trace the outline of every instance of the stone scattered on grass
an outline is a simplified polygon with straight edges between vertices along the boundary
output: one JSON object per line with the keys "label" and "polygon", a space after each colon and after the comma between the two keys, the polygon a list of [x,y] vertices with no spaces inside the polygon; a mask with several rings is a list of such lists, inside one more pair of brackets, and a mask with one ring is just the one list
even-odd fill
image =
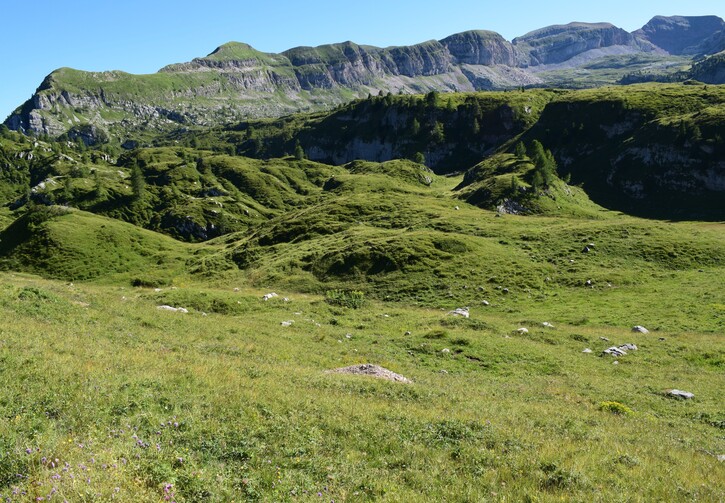
{"label": "stone scattered on grass", "polygon": [[607,342],[611,341],[608,338],[601,336],[600,335],[600,340]]}
{"label": "stone scattered on grass", "polygon": [[288,321],[282,321],[280,326],[287,327],[291,326],[294,322],[293,320],[286,320]]}
{"label": "stone scattered on grass", "polygon": [[683,399],[690,399],[694,398],[694,394],[693,393],[676,389],[670,389],[665,391],[666,395],[674,398]]}
{"label": "stone scattered on grass", "polygon": [[588,348],[585,348],[582,352],[582,353],[586,353],[588,354],[593,352],[592,349]]}
{"label": "stone scattered on grass", "polygon": [[363,375],[398,382],[409,384],[413,382],[411,380],[401,375],[379,366],[371,364],[360,364],[326,371],[326,373],[337,373],[359,375]]}
{"label": "stone scattered on grass", "polygon": [[520,327],[522,328],[517,329],[517,333],[522,334],[528,334],[529,332],[527,328],[524,327]]}
{"label": "stone scattered on grass", "polygon": [[443,348],[441,351],[441,353],[447,354],[450,353],[450,349],[448,348]]}
{"label": "stone scattered on grass", "polygon": [[156,309],[163,310],[174,312],[178,312],[184,314],[188,313],[188,310],[182,307],[178,307],[178,308],[172,306],[166,305],[161,305],[156,307],[158,308]]}
{"label": "stone scattered on grass", "polygon": [[261,298],[265,301],[267,301],[273,298],[278,297],[278,294],[274,292],[272,292],[267,294],[266,294]]}
{"label": "stone scattered on grass", "polygon": [[637,325],[632,328],[632,332],[635,332],[644,334],[648,334],[649,332],[649,330],[643,326]]}
{"label": "stone scattered on grass", "polygon": [[607,355],[618,356],[626,356],[628,351],[633,351],[638,349],[635,344],[628,343],[623,345],[618,346],[614,346],[604,350],[601,356]]}
{"label": "stone scattered on grass", "polygon": [[461,316],[465,318],[469,318],[470,315],[468,306],[463,308],[457,308],[452,311],[451,310],[448,314],[455,316]]}
{"label": "stone scattered on grass", "polygon": [[486,300],[483,300],[482,303],[482,305],[487,306],[491,305],[490,304],[490,302]]}
{"label": "stone scattered on grass", "polygon": [[543,327],[548,328],[555,328],[554,325],[549,322],[543,322],[542,325]]}
{"label": "stone scattered on grass", "polygon": [[717,457],[718,461],[723,462],[725,462],[725,454],[720,454],[722,455],[717,455]]}

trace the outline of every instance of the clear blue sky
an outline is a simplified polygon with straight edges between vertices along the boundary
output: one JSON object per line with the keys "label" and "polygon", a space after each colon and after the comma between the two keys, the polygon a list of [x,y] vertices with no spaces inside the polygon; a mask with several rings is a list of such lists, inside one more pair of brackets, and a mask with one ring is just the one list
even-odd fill
{"label": "clear blue sky", "polygon": [[358,43],[379,46],[408,45],[472,29],[485,29],[499,32],[509,40],[541,27],[575,21],[590,22],[608,21],[629,31],[639,28],[655,15],[716,15],[725,18],[725,0],[609,0],[594,2],[583,0],[443,0],[370,0],[351,2],[340,0],[268,0],[264,1],[226,0],[64,0],[3,0],[1,5],[0,40],[0,121],[30,97],[46,75],[62,66],[94,71],[118,69],[134,73],[153,73],[166,64],[188,61],[211,52],[219,45],[232,40],[248,43],[261,51],[278,52],[300,45],[317,45],[351,40]]}

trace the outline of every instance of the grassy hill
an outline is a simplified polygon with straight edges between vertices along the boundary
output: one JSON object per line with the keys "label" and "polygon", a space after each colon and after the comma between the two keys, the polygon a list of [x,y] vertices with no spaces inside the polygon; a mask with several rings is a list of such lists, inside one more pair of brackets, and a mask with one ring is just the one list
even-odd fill
{"label": "grassy hill", "polygon": [[[157,145],[125,151],[3,132],[0,142],[0,377],[0,500],[13,501],[401,501],[722,500],[725,496],[723,377],[725,362],[725,224],[718,222],[723,90],[696,86],[640,86],[583,92],[529,91],[500,94],[369,98],[327,114],[304,115],[154,138]],[[357,141],[396,144],[418,160],[385,158],[376,150],[334,166],[303,159]],[[667,215],[704,215],[714,221],[643,219],[599,206],[598,201],[637,214],[673,195]],[[327,371],[369,362],[413,380],[409,384]],[[636,344],[618,358],[601,354],[606,348]],[[671,388],[695,393],[693,399],[678,399],[667,393]],[[444,136],[427,151],[420,151],[438,131]],[[453,316],[452,310],[465,307],[469,317]],[[277,151],[297,156],[264,158]],[[447,168],[437,153],[449,151]]]}
{"label": "grassy hill", "polygon": [[[630,498],[719,500],[724,496],[723,465],[715,456],[725,450],[722,435],[723,341],[722,254],[722,227],[709,224],[655,224],[616,216],[602,222],[495,216],[476,223],[483,237],[421,231],[411,239],[418,244],[430,238],[462,241],[476,252],[440,260],[437,268],[450,274],[452,297],[441,287],[428,299],[433,308],[369,299],[357,310],[285,288],[283,277],[259,279],[264,288],[248,288],[244,275],[217,277],[203,282],[175,277],[171,288],[131,288],[125,283],[71,285],[17,273],[0,273],[0,307],[3,317],[0,372],[6,384],[0,392],[0,494],[14,502],[53,497],[74,500],[206,500],[289,501],[372,501],[526,499],[545,501],[576,499],[617,500],[625,492]],[[328,374],[328,370],[371,361],[410,378],[414,384],[388,382],[364,376]],[[474,296],[491,299],[490,305],[470,302],[470,319],[452,317],[447,310]],[[552,276],[555,287],[524,287],[524,275],[536,270]],[[468,271],[485,265],[497,279],[478,291]],[[635,343],[639,349],[619,358],[597,356],[604,348],[625,343]],[[693,392],[695,399],[680,401],[664,394],[671,387]],[[578,255],[580,244],[589,238],[597,241],[594,254]],[[659,247],[688,247],[679,260]],[[162,304],[189,309],[187,314],[157,310]],[[648,326],[650,334],[631,333],[633,323]],[[266,302],[261,297],[272,290],[281,295]],[[578,283],[593,276],[594,289]],[[508,295],[497,290],[498,283],[510,288]],[[358,288],[361,282],[349,280],[346,288]],[[458,214],[482,210],[465,207]]]}

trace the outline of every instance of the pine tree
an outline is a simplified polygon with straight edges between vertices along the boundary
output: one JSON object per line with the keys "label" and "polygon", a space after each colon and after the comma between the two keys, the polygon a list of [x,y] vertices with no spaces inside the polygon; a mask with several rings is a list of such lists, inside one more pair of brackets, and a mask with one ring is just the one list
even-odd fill
{"label": "pine tree", "polygon": [[515,152],[516,157],[522,160],[527,157],[526,156],[526,148],[523,142],[518,142],[515,147]]}
{"label": "pine tree", "polygon": [[303,149],[298,139],[298,141],[296,141],[294,152],[294,156],[296,160],[304,160],[305,158],[305,154],[304,149]]}
{"label": "pine tree", "polygon": [[146,189],[145,179],[141,170],[137,163],[134,163],[131,169],[131,183],[132,193],[133,199],[137,201],[141,200],[145,197]]}

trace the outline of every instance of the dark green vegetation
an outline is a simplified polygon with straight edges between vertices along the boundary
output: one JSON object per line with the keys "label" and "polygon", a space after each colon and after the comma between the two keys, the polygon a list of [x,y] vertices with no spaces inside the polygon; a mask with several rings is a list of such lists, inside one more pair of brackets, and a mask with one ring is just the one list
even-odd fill
{"label": "dark green vegetation", "polygon": [[[0,138],[0,378],[0,499],[91,501],[399,501],[722,500],[725,492],[722,391],[725,387],[725,234],[723,225],[725,88],[677,84],[566,91],[549,90],[369,97],[320,113],[215,126],[142,131],[134,148],[123,149],[112,140],[89,148],[80,129],[61,138],[27,137],[4,129]],[[324,371],[369,361],[413,379],[410,385]],[[209,57],[209,65],[260,55],[248,47],[230,46]],[[631,342],[640,348],[615,360],[600,351]],[[669,388],[691,391],[696,398],[680,401],[665,394]],[[675,218],[682,221],[644,220],[630,214]],[[448,311],[466,306],[471,317],[455,317]],[[319,49],[297,53],[298,58],[321,57]],[[647,326],[649,334],[631,332],[634,325]]]}

